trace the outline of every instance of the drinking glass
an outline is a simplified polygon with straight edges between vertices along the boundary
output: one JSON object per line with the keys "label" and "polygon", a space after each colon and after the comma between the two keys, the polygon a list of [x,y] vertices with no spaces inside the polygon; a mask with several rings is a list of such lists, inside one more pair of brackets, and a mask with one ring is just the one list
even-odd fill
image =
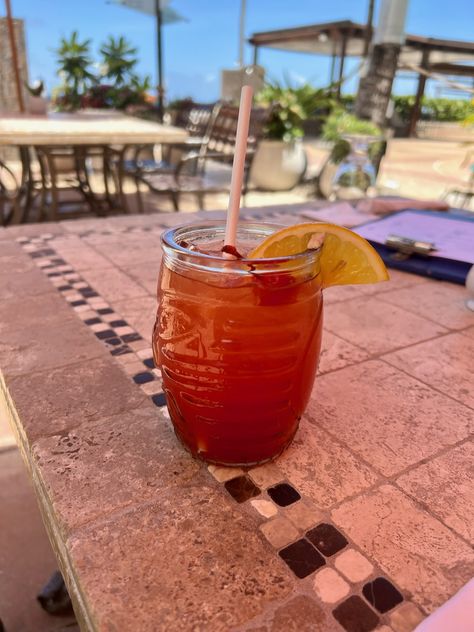
{"label": "drinking glass", "polygon": [[[208,462],[224,465],[253,465],[273,459],[289,445],[308,402],[316,373],[320,350],[323,307],[318,249],[292,256],[269,259],[225,259],[221,252],[225,230],[225,224],[214,223],[179,227],[169,230],[162,236],[163,255],[159,283],[159,306],[153,334],[153,348],[156,365],[161,368],[168,409],[177,436],[193,455]],[[237,235],[237,250],[246,253],[281,226],[241,222]]]}
{"label": "drinking glass", "polygon": [[332,199],[347,200],[364,198],[375,192],[376,171],[370,156],[369,148],[380,139],[365,135],[343,135],[343,141],[338,144],[338,147],[344,155],[335,173],[332,184]]}

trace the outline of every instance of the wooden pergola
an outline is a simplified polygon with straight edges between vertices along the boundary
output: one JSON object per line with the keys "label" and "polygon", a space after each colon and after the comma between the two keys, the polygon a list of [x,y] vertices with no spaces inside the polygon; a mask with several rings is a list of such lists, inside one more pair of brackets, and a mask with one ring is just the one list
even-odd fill
{"label": "wooden pergola", "polygon": [[[349,57],[363,57],[366,52],[366,44],[370,35],[367,25],[353,22],[349,20],[345,20],[256,33],[247,40],[254,48],[254,64],[258,63],[259,49],[263,47],[273,49],[328,56],[332,57],[330,77],[331,82],[338,82],[338,96],[340,96],[341,82],[343,78],[345,59]],[[474,78],[474,66],[468,63],[474,61],[474,42],[449,40],[406,34],[404,43],[401,50],[398,63],[399,69],[409,69],[418,73],[418,83],[414,107],[412,112],[409,129],[410,136],[414,134],[416,125],[420,115],[422,98],[429,73],[443,74],[449,76],[462,76]]]}

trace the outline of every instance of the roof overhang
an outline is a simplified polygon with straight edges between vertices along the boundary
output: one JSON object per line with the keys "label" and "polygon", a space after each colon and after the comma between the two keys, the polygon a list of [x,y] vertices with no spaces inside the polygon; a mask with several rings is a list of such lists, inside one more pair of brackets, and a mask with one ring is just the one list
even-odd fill
{"label": "roof overhang", "polygon": [[[248,42],[257,47],[263,47],[295,52],[315,54],[330,56],[334,54],[339,55],[344,45],[346,56],[359,57],[363,55],[367,28],[365,24],[356,23],[349,20],[338,21],[256,33],[249,38]],[[421,65],[423,52],[429,51],[429,64],[454,64],[467,61],[474,61],[474,43],[470,42],[423,37],[416,35],[406,34],[400,55],[399,62],[402,66],[406,64]]]}

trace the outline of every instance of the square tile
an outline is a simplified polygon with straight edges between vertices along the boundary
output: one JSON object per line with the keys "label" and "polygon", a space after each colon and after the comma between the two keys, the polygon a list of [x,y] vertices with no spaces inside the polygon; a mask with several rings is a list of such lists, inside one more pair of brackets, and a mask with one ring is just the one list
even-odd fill
{"label": "square tile", "polygon": [[134,282],[125,274],[116,268],[105,268],[97,269],[91,268],[82,272],[84,279],[106,300],[117,301],[121,299],[129,299],[146,295],[146,291],[141,286]]}
{"label": "square tile", "polygon": [[338,304],[331,304],[326,306],[324,320],[326,329],[334,334],[372,354],[378,354],[386,352],[434,337],[448,331],[442,326],[377,298],[369,297],[345,302],[343,307]]}
{"label": "square tile", "polygon": [[333,611],[333,616],[340,624],[346,632],[370,632],[375,629],[379,622],[379,618],[371,608],[358,596],[352,596],[337,606]]}
{"label": "square tile", "polygon": [[460,329],[472,324],[473,314],[465,305],[465,301],[468,297],[467,290],[462,286],[452,283],[437,281],[437,282],[400,290],[379,295],[381,300],[438,323],[450,329]]}
{"label": "square tile", "polygon": [[280,556],[290,568],[297,577],[301,579],[309,575],[319,568],[325,565],[325,560],[315,548],[305,539],[301,539],[279,551]]}
{"label": "square tile", "polygon": [[324,331],[322,339],[322,345],[318,373],[321,374],[336,370],[352,364],[355,364],[370,357],[368,352],[342,339],[329,331]]}
{"label": "square tile", "polygon": [[389,622],[395,632],[413,632],[419,624],[423,621],[424,617],[422,613],[413,603],[405,602],[389,614]]}
{"label": "square tile", "polygon": [[381,613],[385,613],[392,609],[403,601],[403,596],[392,583],[383,577],[378,577],[363,586],[362,593],[371,606]]}
{"label": "square tile", "polygon": [[421,465],[398,478],[397,483],[400,487],[426,507],[442,521],[470,542],[474,542],[474,505],[473,500],[474,462],[474,444],[468,441]]}
{"label": "square tile", "polygon": [[228,467],[213,465],[212,464],[208,466],[208,470],[211,474],[218,482],[222,483],[242,476],[243,474],[243,469],[236,467]]}
{"label": "square tile", "polygon": [[[318,378],[306,413],[319,425],[324,426],[334,437],[343,442],[367,462],[386,476],[393,475],[410,466],[467,437],[474,426],[472,411],[395,368],[380,361],[368,361],[356,366],[344,368],[336,373],[326,374]],[[296,483],[298,488],[304,491],[290,475],[289,480]]]}
{"label": "square tile", "polygon": [[370,576],[374,569],[373,565],[364,556],[354,549],[347,549],[339,554],[335,559],[334,562],[335,567],[350,581],[356,583],[365,580]]}
{"label": "square tile", "polygon": [[282,507],[286,507],[296,502],[301,499],[300,494],[290,485],[286,483],[281,483],[273,487],[268,488],[267,492],[268,494],[276,504]]}
{"label": "square tile", "polygon": [[292,523],[282,516],[279,516],[263,523],[260,527],[260,529],[266,538],[275,548],[279,549],[294,541],[299,537],[299,533]]}
{"label": "square tile", "polygon": [[348,543],[348,542],[344,535],[331,524],[321,523],[306,533],[307,538],[325,557],[329,557],[342,550]]}
{"label": "square tile", "polygon": [[323,522],[324,515],[322,511],[304,501],[300,501],[285,508],[284,514],[295,526],[303,531],[305,531],[319,522]]}
{"label": "square tile", "polygon": [[260,494],[260,489],[245,475],[243,475],[225,482],[225,487],[229,493],[238,503],[242,503]]}
{"label": "square tile", "polygon": [[104,355],[81,362],[75,360],[68,366],[63,365],[57,368],[41,367],[41,371],[7,380],[8,389],[17,409],[24,432],[31,443],[40,436],[63,433],[72,427],[76,428],[86,422],[92,422],[107,415],[120,414],[146,402],[146,398],[123,373],[112,359],[101,349]]}
{"label": "square tile", "polygon": [[346,502],[332,512],[332,519],[365,554],[375,560],[391,580],[403,591],[413,595],[413,600],[422,608],[429,612],[441,605],[471,578],[474,561],[474,554],[470,546],[439,521],[434,518],[403,493],[390,485],[383,485],[373,491]]}
{"label": "square tile", "polygon": [[250,501],[250,503],[259,514],[265,518],[271,518],[277,515],[278,509],[273,502],[263,499],[255,499]]}
{"label": "square tile", "polygon": [[316,573],[313,584],[313,587],[316,593],[323,602],[332,604],[336,603],[346,596],[350,590],[350,586],[336,571],[331,568],[324,568]]}
{"label": "square tile", "polygon": [[270,486],[280,482],[284,479],[284,475],[275,463],[268,463],[263,465],[252,468],[248,471],[248,475],[253,481],[257,485],[262,489],[265,489]]}
{"label": "square tile", "polygon": [[474,338],[470,339],[460,334],[455,333],[388,354],[383,358],[388,362],[430,385],[444,393],[473,408],[474,408],[474,382],[472,378],[474,351]]}

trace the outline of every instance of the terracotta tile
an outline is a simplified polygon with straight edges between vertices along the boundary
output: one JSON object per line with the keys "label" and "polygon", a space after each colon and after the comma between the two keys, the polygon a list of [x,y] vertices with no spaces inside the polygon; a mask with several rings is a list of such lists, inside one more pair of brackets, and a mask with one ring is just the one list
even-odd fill
{"label": "terracotta tile", "polygon": [[337,556],[334,561],[335,567],[348,579],[352,582],[359,582],[367,579],[374,569],[373,565],[362,555],[357,551],[353,549],[347,549]]}
{"label": "terracotta tile", "polygon": [[274,503],[270,501],[262,499],[255,499],[250,501],[250,503],[259,514],[266,518],[271,518],[277,515],[278,509]]}
{"label": "terracotta tile", "polygon": [[156,298],[148,296],[127,300],[112,300],[112,304],[115,311],[125,320],[140,334],[147,340],[151,342],[152,332],[156,316],[157,304]]}
{"label": "terracotta tile", "polygon": [[421,276],[413,274],[390,268],[388,270],[390,278],[388,282],[379,283],[374,286],[375,293],[377,294],[420,285],[423,284],[428,284],[437,283],[437,281]]}
{"label": "terracotta tile", "polygon": [[279,483],[284,479],[284,475],[275,463],[268,463],[263,465],[252,468],[248,471],[248,475],[253,481],[257,485],[262,489],[265,489],[272,485]]}
{"label": "terracotta tile", "polygon": [[383,570],[402,590],[412,594],[417,604],[430,611],[443,603],[471,577],[474,560],[474,554],[471,549],[440,522],[425,512],[403,493],[389,485],[384,485],[374,491],[347,502],[332,512],[333,519],[364,552],[377,561]]}
{"label": "terracotta tile", "polygon": [[159,272],[161,258],[161,254],[157,252],[156,257],[152,260],[135,265],[130,265],[122,266],[121,269],[125,272],[135,281],[143,287],[151,296],[156,297],[157,293],[157,287]]}
{"label": "terracotta tile", "polygon": [[474,423],[472,412],[464,406],[437,392],[415,379],[380,361],[369,361],[353,367],[348,367],[337,372],[320,376],[316,382],[307,413],[317,424],[321,425],[386,476],[394,474],[428,457],[443,448],[458,442],[467,436]]}
{"label": "terracotta tile", "polygon": [[370,632],[376,628],[379,622],[379,618],[371,608],[357,595],[353,595],[338,605],[333,611],[333,616],[347,632]]}
{"label": "terracotta tile", "polygon": [[104,268],[99,270],[91,269],[82,271],[82,275],[87,282],[91,285],[94,290],[106,300],[111,301],[118,301],[124,299],[129,299],[147,295],[145,290],[139,285],[130,279],[127,275],[115,268]]}
{"label": "terracotta tile", "polygon": [[474,350],[474,338],[470,339],[460,334],[452,334],[437,339],[416,345],[407,349],[402,350],[386,355],[384,359],[437,389],[469,406],[474,407],[474,381],[472,377]]}
{"label": "terracotta tile", "polygon": [[467,290],[462,286],[445,282],[436,282],[380,295],[380,299],[436,322],[450,329],[460,329],[472,324],[474,320],[474,315],[465,305],[465,301],[468,296]]}
{"label": "terracotta tile", "polygon": [[358,285],[336,286],[328,288],[324,290],[324,302],[327,306],[332,304],[359,298],[362,296],[367,296],[375,294],[376,290],[376,286],[373,284],[369,284],[365,285]]}
{"label": "terracotta tile", "polygon": [[382,353],[430,338],[446,331],[445,328],[398,307],[382,301],[378,298],[368,297],[345,302],[343,306],[336,304],[326,306],[324,318],[325,328],[329,331],[373,354]]}
{"label": "terracotta tile", "polygon": [[[133,235],[129,234],[113,235],[110,240],[103,240],[100,244],[96,243],[95,246],[97,251],[114,265],[122,268],[136,264],[143,263],[148,265],[152,262],[159,260],[160,250],[161,250],[159,238],[149,236],[145,233],[138,235]],[[91,238],[87,238],[87,241],[91,242]]]}
{"label": "terracotta tile", "polygon": [[[162,492],[159,502],[118,514],[115,519],[77,531],[68,544],[74,572],[80,579],[81,590],[87,606],[92,609],[95,629],[140,630],[154,630],[158,621],[159,628],[171,632],[180,632],[184,626],[190,630],[227,630],[244,624],[261,614],[271,605],[284,601],[293,589],[293,580],[273,551],[250,523],[243,520],[241,514],[214,484],[210,485],[208,476],[195,475],[186,487],[166,489],[150,467],[149,480],[154,482]],[[152,463],[161,471],[158,452]],[[190,537],[196,526],[200,525],[198,537]],[[149,604],[153,604],[153,615],[150,619]],[[122,478],[124,470],[122,466],[117,471]],[[203,509],[207,518],[203,523]]]}
{"label": "terracotta tile", "polygon": [[472,327],[468,327],[468,328],[461,331],[460,333],[463,335],[470,336],[468,337],[474,338],[474,326]]}
{"label": "terracotta tile", "polygon": [[266,538],[275,548],[279,549],[298,539],[299,535],[298,531],[291,522],[282,516],[280,516],[263,523],[260,527],[260,529]]}
{"label": "terracotta tile", "polygon": [[104,354],[104,349],[97,341],[92,332],[87,329],[57,293],[25,298],[21,298],[0,302],[0,366],[6,375],[12,376],[45,369],[49,369],[94,358]]}
{"label": "terracotta tile", "polygon": [[327,304],[349,300],[358,298],[362,296],[368,296],[392,291],[408,287],[416,286],[426,283],[432,283],[434,282],[424,277],[402,272],[397,270],[389,269],[390,281],[375,284],[344,286],[339,286],[327,288],[324,292],[324,299]]}
{"label": "terracotta tile", "polygon": [[211,474],[218,482],[222,483],[233,479],[243,475],[244,473],[242,469],[237,467],[226,467],[213,465],[209,465],[208,470]]}
{"label": "terracotta tile", "polygon": [[137,407],[145,401],[145,396],[133,384],[111,358],[106,356],[52,370],[47,370],[7,380],[8,389],[17,409],[22,426],[30,441],[34,441],[37,437],[58,433],[78,426],[82,423],[96,420],[107,415],[112,415]]}
{"label": "terracotta tile", "polygon": [[299,502],[289,506],[284,509],[284,514],[295,526],[303,531],[305,531],[319,523],[324,521],[324,513],[320,510],[304,501],[299,501]]}
{"label": "terracotta tile", "polygon": [[353,345],[328,331],[324,331],[322,341],[322,346],[318,373],[323,374],[349,365],[354,364],[369,358],[369,354],[365,351]]}
{"label": "terracotta tile", "polygon": [[22,237],[29,237],[33,238],[48,233],[54,235],[60,235],[64,233],[63,227],[59,223],[41,222],[43,223],[9,226],[5,231],[4,236],[9,239],[13,240]]}
{"label": "terracotta tile", "polygon": [[395,632],[413,632],[421,621],[424,619],[424,615],[420,611],[413,603],[407,602],[408,603],[401,604],[394,612],[390,613],[389,618],[390,624]]}
{"label": "terracotta tile", "polygon": [[349,496],[359,492],[375,483],[378,476],[367,466],[361,462],[342,445],[335,441],[322,429],[303,418],[296,436],[292,444],[278,460],[278,467],[299,492],[315,502],[318,507],[329,507]]}
{"label": "terracotta tile", "polygon": [[407,493],[414,497],[435,514],[445,523],[469,541],[474,541],[474,511],[472,481],[474,481],[474,444],[467,442],[450,450],[441,456],[434,459],[401,476],[397,482]]}
{"label": "terracotta tile", "polygon": [[147,404],[140,408],[125,410],[112,416],[102,417],[49,437],[40,437],[33,445],[33,457],[63,532],[68,533],[80,526],[120,508],[159,499],[166,489],[168,494],[178,486],[186,487],[200,469],[201,465],[181,449],[168,423],[161,418],[155,407]]}
{"label": "terracotta tile", "polygon": [[313,587],[318,596],[323,602],[333,604],[339,601],[349,593],[350,587],[348,583],[332,568],[324,568],[316,573],[313,583]]}
{"label": "terracotta tile", "polygon": [[112,262],[105,258],[90,246],[83,242],[70,244],[64,241],[60,244],[55,241],[52,245],[61,257],[77,271],[81,271],[91,269],[96,270],[104,268],[109,268],[113,266]]}

